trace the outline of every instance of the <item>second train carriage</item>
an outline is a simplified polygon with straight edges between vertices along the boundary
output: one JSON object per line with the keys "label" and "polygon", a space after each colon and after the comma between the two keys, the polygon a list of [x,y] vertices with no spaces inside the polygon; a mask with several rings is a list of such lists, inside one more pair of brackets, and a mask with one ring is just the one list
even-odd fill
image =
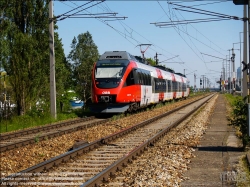
{"label": "second train carriage", "polygon": [[92,72],[92,104],[89,105],[91,111],[97,113],[122,113],[128,111],[134,111],[139,108],[158,103],[164,101],[181,98],[186,98],[189,94],[189,89],[187,86],[187,79],[185,76],[164,70],[164,68],[154,67],[141,62],[134,56],[125,51],[109,51],[104,53],[94,65]]}

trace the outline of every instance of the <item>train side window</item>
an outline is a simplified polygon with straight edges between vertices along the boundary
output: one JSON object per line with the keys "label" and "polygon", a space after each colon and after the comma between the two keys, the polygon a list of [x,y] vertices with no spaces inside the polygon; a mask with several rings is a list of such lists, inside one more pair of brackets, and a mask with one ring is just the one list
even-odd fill
{"label": "train side window", "polygon": [[142,74],[143,85],[146,85],[146,80],[145,73],[143,71]]}
{"label": "train side window", "polygon": [[149,85],[148,80],[148,72],[146,70],[144,73],[144,78],[145,82],[144,83],[145,85]]}
{"label": "train side window", "polygon": [[187,90],[187,86],[186,83],[183,83],[183,91],[186,91]]}
{"label": "train side window", "polygon": [[171,85],[171,80],[168,80],[168,92],[171,92],[171,88],[172,90]]}
{"label": "train side window", "polygon": [[144,85],[147,85],[147,79],[146,72],[143,72],[143,75]]}
{"label": "train side window", "polygon": [[163,86],[164,87],[162,79],[160,81],[160,92],[164,91],[163,90]]}
{"label": "train side window", "polygon": [[127,77],[126,82],[127,87],[128,86],[136,84],[135,83],[135,78],[134,80],[133,70],[131,71],[130,72]]}
{"label": "train side window", "polygon": [[172,82],[173,88],[173,92],[176,92],[177,90],[177,86],[176,81],[174,81]]}
{"label": "train side window", "polygon": [[134,80],[135,84],[139,84],[139,80],[138,69],[133,69]]}
{"label": "train side window", "polygon": [[140,86],[142,83],[142,78],[140,70],[138,73],[138,78]]}
{"label": "train side window", "polygon": [[167,86],[165,78],[163,81],[164,81],[164,92],[167,92]]}
{"label": "train side window", "polygon": [[151,85],[151,78],[150,74],[147,75],[148,85]]}

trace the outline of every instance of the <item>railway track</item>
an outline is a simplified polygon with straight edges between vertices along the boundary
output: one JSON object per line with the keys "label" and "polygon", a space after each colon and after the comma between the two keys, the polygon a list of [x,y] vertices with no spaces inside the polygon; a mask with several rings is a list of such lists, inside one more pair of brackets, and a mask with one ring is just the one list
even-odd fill
{"label": "railway track", "polygon": [[62,122],[50,125],[45,125],[45,126],[28,129],[26,129],[14,132],[8,133],[4,133],[0,134],[0,152],[3,152],[30,144],[36,143],[40,141],[45,140],[66,134],[72,132],[80,130],[91,127],[95,125],[101,124],[106,122],[110,119],[98,119],[93,116],[90,117],[82,118],[65,122]]}
{"label": "railway track", "polygon": [[92,127],[92,126],[107,122],[110,119],[99,119],[92,116],[93,117],[88,117],[70,121],[49,125],[44,126],[36,128],[28,129],[15,132],[11,133],[1,134],[0,137],[0,152],[6,151],[12,149],[29,144],[35,143],[39,141],[48,139],[62,135],[68,133],[80,130],[86,128]]}
{"label": "railway track", "polygon": [[167,133],[170,129],[178,124],[194,112],[201,106],[209,100],[213,96],[209,96],[193,103],[177,108],[174,110],[163,114],[152,119],[148,120],[129,128],[123,130],[117,133],[95,141],[87,145],[83,146],[64,154],[51,159],[27,169],[19,173],[14,174],[1,180],[2,185],[16,184],[20,186],[24,185],[36,185],[53,186],[57,186],[64,186],[68,185],[73,186],[95,186],[103,181],[107,179],[138,155],[150,146],[161,137]]}

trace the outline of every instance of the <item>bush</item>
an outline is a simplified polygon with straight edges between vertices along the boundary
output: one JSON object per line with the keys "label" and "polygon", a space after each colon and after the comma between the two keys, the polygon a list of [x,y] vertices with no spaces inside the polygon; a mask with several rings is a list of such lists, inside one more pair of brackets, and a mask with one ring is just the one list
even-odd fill
{"label": "bush", "polygon": [[244,149],[248,144],[250,139],[249,140],[248,131],[247,117],[248,115],[248,105],[246,101],[247,99],[247,97],[244,98],[240,97],[236,97],[235,101],[234,101],[232,106],[233,108],[231,117],[228,119],[230,123],[228,124],[238,128],[241,134],[240,135],[243,145]]}

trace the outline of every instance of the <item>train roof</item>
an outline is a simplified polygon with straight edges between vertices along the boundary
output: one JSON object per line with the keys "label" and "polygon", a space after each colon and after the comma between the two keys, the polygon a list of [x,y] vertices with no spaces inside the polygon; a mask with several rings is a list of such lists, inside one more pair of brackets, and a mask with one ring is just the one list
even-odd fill
{"label": "train roof", "polygon": [[164,66],[159,65],[155,65],[157,66],[153,66],[155,67],[163,70],[171,73],[175,73],[175,71],[171,69]]}
{"label": "train roof", "polygon": [[181,76],[185,77],[187,76],[181,73],[174,73]]}
{"label": "train roof", "polygon": [[132,60],[136,60],[136,58],[132,55],[125,51],[108,51],[106,52],[100,56],[99,60],[110,59],[123,59]]}
{"label": "train roof", "polygon": [[100,56],[99,60],[112,59],[124,59],[136,61],[141,63],[148,64],[144,59],[138,56],[134,56],[129,53],[126,51],[106,51],[105,53]]}
{"label": "train roof", "polygon": [[[146,61],[142,58],[139,56],[134,56],[129,53],[126,51],[107,51],[99,57],[99,60],[112,59],[123,59],[136,61],[141,63],[144,64],[148,65],[147,61]],[[156,65],[158,66],[150,66],[153,67],[158,68],[162,70],[164,70],[168,72],[176,74],[181,76],[186,77],[186,76],[180,73],[175,73],[174,70],[171,69],[160,65]]]}

